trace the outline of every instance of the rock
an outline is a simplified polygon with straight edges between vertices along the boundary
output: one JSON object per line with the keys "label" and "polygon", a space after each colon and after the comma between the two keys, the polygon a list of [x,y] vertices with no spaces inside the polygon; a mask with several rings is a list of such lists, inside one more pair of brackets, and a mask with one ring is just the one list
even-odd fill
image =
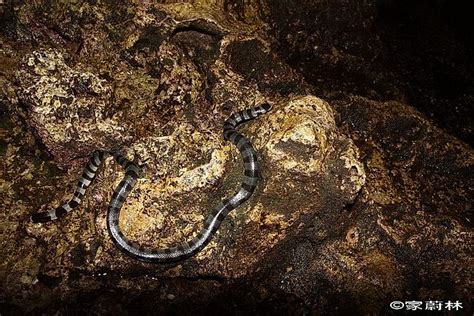
{"label": "rock", "polygon": [[28,123],[34,130],[43,144],[62,166],[75,157],[89,155],[94,148],[102,148],[113,139],[115,143],[124,142],[127,138],[126,129],[119,122],[120,118],[107,115],[107,107],[110,107],[111,87],[92,73],[75,71],[65,64],[64,58],[61,53],[53,50],[34,51],[34,52],[24,58],[21,69],[17,74],[20,86],[25,88],[18,91],[18,95],[21,102],[28,107]]}
{"label": "rock", "polygon": [[[344,87],[334,99],[325,91],[319,92],[307,74],[309,69],[292,68],[280,46],[286,31],[274,10],[282,5],[258,1],[232,3],[228,1],[159,4],[98,2],[93,1],[64,4],[46,2],[0,5],[0,17],[9,16],[8,28],[0,31],[0,87],[0,186],[3,264],[0,270],[2,310],[13,313],[66,313],[71,311],[104,313],[132,311],[189,313],[231,310],[258,313],[264,312],[325,314],[330,312],[372,314],[387,311],[390,301],[406,299],[459,299],[467,303],[471,292],[469,266],[472,259],[471,199],[472,148],[440,129],[404,101],[386,101],[353,95]],[[153,247],[170,247],[195,235],[214,206],[239,187],[244,168],[236,148],[222,138],[222,123],[232,113],[263,102],[272,103],[272,111],[238,128],[256,147],[262,174],[258,187],[252,198],[229,215],[209,245],[194,257],[174,264],[160,265],[144,264],[125,255],[112,244],[105,223],[105,213],[113,191],[124,173],[111,159],[106,161],[80,207],[59,221],[39,225],[28,222],[31,213],[55,207],[69,198],[90,152],[98,148],[121,151],[127,156],[148,159],[142,176],[125,202],[121,214],[121,230],[137,243]],[[287,37],[289,48],[306,50],[299,32]],[[347,59],[344,52],[334,48],[332,57],[345,62],[367,64],[369,59]],[[326,83],[329,87],[345,78]]]}

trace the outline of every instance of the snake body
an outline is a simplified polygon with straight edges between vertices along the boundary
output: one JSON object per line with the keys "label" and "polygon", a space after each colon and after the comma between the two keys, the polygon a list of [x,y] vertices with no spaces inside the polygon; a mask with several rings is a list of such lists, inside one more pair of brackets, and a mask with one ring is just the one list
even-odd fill
{"label": "snake body", "polygon": [[[142,261],[156,263],[167,263],[182,260],[192,256],[201,250],[208,244],[226,216],[233,210],[250,198],[257,185],[259,174],[256,152],[249,140],[236,131],[237,126],[268,112],[272,107],[266,103],[261,105],[232,114],[225,122],[223,126],[223,133],[224,139],[232,142],[240,152],[244,163],[244,176],[239,190],[230,198],[222,200],[208,216],[202,228],[192,240],[183,242],[173,248],[157,249],[144,247],[126,238],[120,230],[119,225],[120,211],[123,203],[134,186],[139,176],[141,170],[138,165],[119,154],[114,154],[115,160],[124,168],[125,176],[114,191],[107,213],[107,225],[109,233],[116,246],[129,256]],[[79,204],[87,188],[93,179],[98,168],[104,157],[104,152],[98,150],[92,157],[78,183],[74,196],[71,201],[53,211],[38,213],[32,216],[32,220],[36,222],[43,222],[56,219],[64,215]]]}
{"label": "snake body", "polygon": [[130,163],[133,163],[120,154],[116,153],[111,153],[104,151],[96,150],[92,155],[77,183],[73,196],[70,201],[56,208],[56,209],[45,212],[39,212],[32,215],[31,220],[35,223],[52,221],[60,218],[64,216],[75,208],[80,205],[87,189],[95,178],[98,170],[104,159],[108,154],[112,155],[117,162],[125,160]]}

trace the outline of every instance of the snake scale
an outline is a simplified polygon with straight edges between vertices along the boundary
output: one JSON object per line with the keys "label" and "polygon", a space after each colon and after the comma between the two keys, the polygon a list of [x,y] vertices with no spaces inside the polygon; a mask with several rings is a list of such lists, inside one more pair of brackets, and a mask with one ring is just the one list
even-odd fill
{"label": "snake scale", "polygon": [[229,213],[250,198],[257,185],[259,174],[256,151],[248,139],[236,131],[237,126],[253,119],[269,111],[271,107],[268,103],[267,103],[232,114],[225,122],[223,126],[223,133],[224,139],[232,142],[240,152],[244,163],[244,176],[239,190],[231,197],[221,201],[208,216],[203,227],[192,240],[183,242],[173,248],[159,249],[153,249],[142,246],[126,238],[119,228],[119,217],[122,205],[135,184],[141,173],[141,165],[126,158],[121,154],[97,150],[93,154],[77,184],[73,197],[69,202],[53,210],[46,212],[40,212],[32,215],[31,219],[34,223],[51,221],[62,217],[80,204],[87,189],[93,180],[100,165],[108,154],[113,156],[116,162],[120,164],[125,172],[125,176],[114,191],[107,213],[107,225],[109,233],[115,245],[129,256],[142,261],[156,263],[167,263],[181,260],[191,257],[207,245],[220,226],[222,222]]}

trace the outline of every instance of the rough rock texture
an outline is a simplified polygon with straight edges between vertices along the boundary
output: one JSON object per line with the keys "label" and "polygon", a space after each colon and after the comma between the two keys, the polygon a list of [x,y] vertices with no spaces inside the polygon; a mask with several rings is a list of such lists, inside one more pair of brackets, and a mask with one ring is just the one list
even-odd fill
{"label": "rough rock texture", "polygon": [[[85,313],[168,312],[183,313],[217,311],[312,314],[353,312],[361,314],[385,312],[392,300],[461,300],[469,312],[472,289],[472,182],[474,155],[471,147],[440,128],[410,104],[410,90],[379,61],[371,65],[374,50],[383,51],[383,43],[363,25],[349,31],[373,45],[328,42],[340,29],[339,19],[327,18],[335,5],[303,3],[296,7],[292,1],[207,1],[148,3],[129,1],[121,6],[109,1],[39,1],[28,3],[0,2],[0,176],[1,263],[0,274],[0,313]],[[113,190],[122,176],[122,169],[107,159],[81,207],[58,222],[39,225],[28,222],[32,213],[54,207],[69,198],[88,155],[96,148],[119,150],[128,155],[148,159],[144,174],[122,208],[121,228],[127,236],[147,246],[166,247],[193,237],[214,205],[238,188],[243,167],[236,149],[222,139],[222,123],[229,114],[264,101],[272,103],[273,111],[240,128],[256,147],[263,177],[251,200],[230,214],[211,243],[194,258],[171,265],[142,264],[121,253],[111,242],[105,224],[105,212]],[[370,1],[357,9],[362,15],[349,15],[354,19],[372,16],[375,5]],[[320,19],[324,32],[312,32],[310,12]],[[462,120],[454,134],[468,140],[470,131]],[[341,17],[346,18],[352,4],[340,3]],[[368,70],[358,79],[352,75],[366,66]],[[473,97],[469,93],[457,99],[460,104]]]}

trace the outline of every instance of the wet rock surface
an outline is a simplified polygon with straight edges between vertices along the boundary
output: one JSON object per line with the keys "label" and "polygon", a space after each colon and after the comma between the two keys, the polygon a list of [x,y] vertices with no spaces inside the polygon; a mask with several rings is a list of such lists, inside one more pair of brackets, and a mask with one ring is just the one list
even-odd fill
{"label": "wet rock surface", "polygon": [[336,1],[328,3],[318,1],[302,3],[296,0],[274,1],[269,7],[268,21],[269,31],[275,39],[273,46],[275,52],[290,65],[301,73],[309,83],[318,90],[318,96],[333,100],[343,98],[348,94],[356,94],[378,101],[395,100],[409,104],[431,119],[435,124],[473,146],[473,130],[471,118],[474,114],[472,105],[474,55],[473,21],[468,14],[467,3],[447,1],[432,2],[428,1],[404,1],[382,0],[363,2]]}
{"label": "wet rock surface", "polygon": [[[392,300],[461,300],[469,312],[472,289],[472,148],[454,136],[469,137],[467,128],[452,136],[412,106],[397,78],[383,85],[372,85],[349,74],[370,63],[373,47],[348,43],[349,54],[338,46],[326,52],[327,37],[339,27],[324,13],[333,7],[302,5],[298,9],[290,2],[230,1],[146,4],[132,1],[121,6],[111,2],[36,2],[28,4],[0,1],[0,156],[0,213],[1,227],[0,312],[7,314],[32,313],[93,313],[160,312],[183,313],[227,312],[319,314],[352,312],[360,314],[385,312]],[[202,252],[186,261],[167,265],[144,264],[127,257],[112,244],[104,222],[107,205],[123,174],[119,166],[107,159],[80,207],[59,221],[40,225],[29,223],[30,214],[55,207],[69,198],[89,154],[97,148],[120,151],[130,157],[148,158],[144,173],[122,208],[121,230],[139,244],[166,248],[196,235],[209,211],[222,199],[234,193],[240,184],[243,166],[237,150],[222,138],[222,122],[232,113],[266,101],[274,105],[271,112],[239,128],[256,146],[263,177],[251,199],[229,215],[210,244]],[[308,33],[309,11],[320,18],[326,33]],[[348,70],[347,80],[334,77],[323,65]],[[351,31],[376,46],[380,44],[362,27]],[[368,68],[375,78],[386,78],[389,68]],[[310,61],[294,54],[308,55],[313,46],[319,47]],[[368,4],[360,12],[372,12]],[[473,97],[466,92],[463,101]]]}

